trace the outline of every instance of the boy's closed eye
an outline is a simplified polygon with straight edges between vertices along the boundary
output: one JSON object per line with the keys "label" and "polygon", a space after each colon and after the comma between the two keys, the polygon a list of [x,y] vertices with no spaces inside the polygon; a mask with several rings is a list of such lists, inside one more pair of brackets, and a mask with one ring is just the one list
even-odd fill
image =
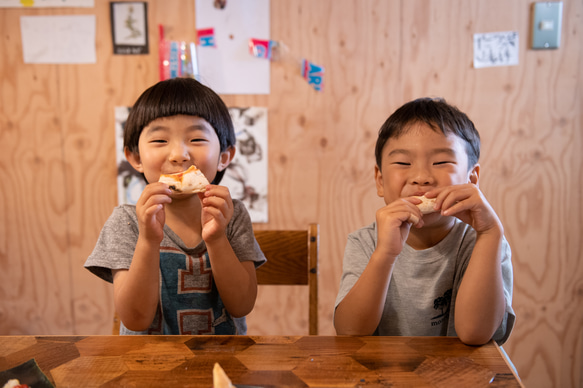
{"label": "boy's closed eye", "polygon": [[191,143],[204,142],[209,141],[205,138],[194,138],[190,140]]}

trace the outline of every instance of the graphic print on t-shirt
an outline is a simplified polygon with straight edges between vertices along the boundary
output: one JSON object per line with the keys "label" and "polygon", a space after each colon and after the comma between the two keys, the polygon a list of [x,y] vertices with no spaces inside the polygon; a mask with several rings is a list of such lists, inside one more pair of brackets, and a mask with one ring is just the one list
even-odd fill
{"label": "graphic print on t-shirt", "polygon": [[452,289],[450,289],[445,292],[443,296],[439,297],[434,300],[434,309],[441,313],[431,319],[431,326],[435,326],[439,325],[443,323],[443,319],[448,316],[450,309],[451,302],[452,296]]}
{"label": "graphic print on t-shirt", "polygon": [[187,255],[178,249],[170,247],[161,247],[160,254],[161,287],[160,296],[160,303],[162,307],[163,317],[162,330],[164,334],[196,335],[215,334],[236,334],[236,328],[233,320],[226,310],[214,284],[208,254],[204,252],[197,256]]}

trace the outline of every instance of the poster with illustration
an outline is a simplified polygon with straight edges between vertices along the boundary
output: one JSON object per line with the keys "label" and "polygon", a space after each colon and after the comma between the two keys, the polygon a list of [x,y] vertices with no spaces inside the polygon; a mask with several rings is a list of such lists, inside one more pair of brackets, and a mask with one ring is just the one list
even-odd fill
{"label": "poster with illustration", "polygon": [[229,188],[232,197],[239,199],[244,203],[254,223],[268,222],[267,189],[267,108],[261,107],[246,107],[242,108],[233,107],[229,108],[235,130],[237,142],[237,149],[234,159],[228,167],[221,183]]}
{"label": "poster with illustration", "polygon": [[[268,221],[267,180],[267,108],[261,107],[228,108],[234,125],[237,141],[237,150],[234,159],[228,168],[220,184],[228,187],[232,197],[240,200],[245,204],[253,223],[263,223]],[[125,158],[123,150],[123,131],[130,109],[129,107],[115,107],[115,114],[116,158],[117,170],[118,204],[136,204],[146,184],[141,174],[134,169]]]}
{"label": "poster with illustration", "polygon": [[110,2],[111,25],[114,54],[123,55],[136,55],[149,53],[148,38],[147,15],[147,2]]}

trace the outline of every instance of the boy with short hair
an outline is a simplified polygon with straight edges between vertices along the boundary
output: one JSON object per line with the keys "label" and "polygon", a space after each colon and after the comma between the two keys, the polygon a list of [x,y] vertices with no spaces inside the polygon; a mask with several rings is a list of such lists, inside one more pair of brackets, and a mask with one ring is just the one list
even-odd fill
{"label": "boy with short hair", "polygon": [[[506,341],[514,325],[515,315],[511,306],[512,294],[512,273],[511,254],[500,220],[478,187],[480,139],[472,121],[463,113],[441,99],[422,98],[407,103],[395,111],[381,127],[375,150],[376,159],[375,178],[378,195],[384,199],[386,205],[376,212],[376,222],[349,235],[345,251],[342,277],[333,321],[338,334],[365,335],[441,336],[457,336],[467,344],[482,345],[493,338],[500,344]],[[422,214],[418,206],[422,201],[420,196],[435,200],[432,213]]]}
{"label": "boy with short hair", "polygon": [[[142,93],[131,110],[124,131],[124,150],[127,160],[148,182],[136,205],[123,205],[115,208],[102,230],[97,243],[85,266],[99,277],[113,283],[115,308],[121,320],[120,334],[246,334],[245,316],[253,309],[257,293],[256,268],[266,261],[254,236],[250,218],[242,202],[231,198],[228,188],[218,184],[235,153],[235,134],[229,111],[217,93],[193,79],[175,78],[157,83]],[[160,175],[181,173],[196,165],[211,183],[202,193],[173,191],[166,183],[159,182]]]}

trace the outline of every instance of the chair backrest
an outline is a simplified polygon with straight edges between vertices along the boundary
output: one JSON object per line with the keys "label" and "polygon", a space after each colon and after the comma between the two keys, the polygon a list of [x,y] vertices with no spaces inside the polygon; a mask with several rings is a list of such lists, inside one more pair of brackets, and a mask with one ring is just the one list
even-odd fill
{"label": "chair backrest", "polygon": [[[309,335],[318,335],[318,285],[319,224],[311,223],[307,230],[263,230],[254,232],[256,239],[268,261],[257,270],[257,280],[259,285],[307,285],[309,289]],[[119,335],[120,321],[118,315],[114,312],[112,335]]]}
{"label": "chair backrest", "polygon": [[309,225],[308,230],[255,230],[255,237],[267,259],[267,263],[257,269],[257,280],[259,285],[307,285],[309,289],[309,335],[318,335],[318,283],[319,225],[314,223]]}

